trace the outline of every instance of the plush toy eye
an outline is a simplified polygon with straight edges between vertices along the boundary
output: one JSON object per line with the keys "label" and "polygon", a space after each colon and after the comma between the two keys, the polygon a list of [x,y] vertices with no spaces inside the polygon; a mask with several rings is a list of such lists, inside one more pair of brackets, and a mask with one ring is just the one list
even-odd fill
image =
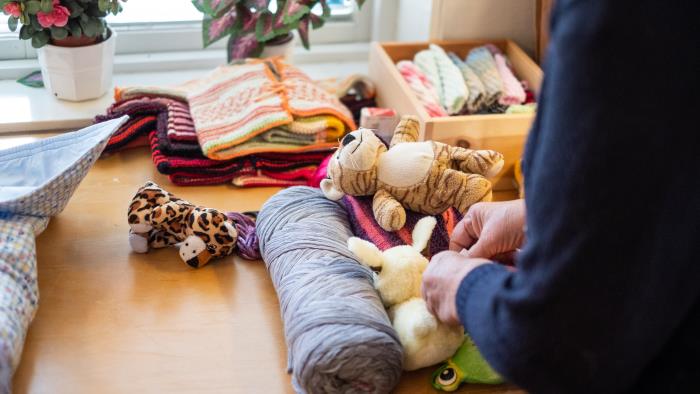
{"label": "plush toy eye", "polygon": [[342,140],[342,143],[344,146],[347,145],[356,139],[356,137],[355,136],[351,134],[347,134]]}
{"label": "plush toy eye", "polygon": [[449,367],[446,367],[440,374],[437,378],[437,383],[443,386],[449,386],[455,383],[457,379],[457,376],[453,368]]}

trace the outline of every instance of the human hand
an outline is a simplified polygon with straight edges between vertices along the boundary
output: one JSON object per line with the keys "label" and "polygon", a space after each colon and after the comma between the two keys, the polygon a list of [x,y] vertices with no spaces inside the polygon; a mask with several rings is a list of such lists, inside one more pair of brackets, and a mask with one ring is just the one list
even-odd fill
{"label": "human hand", "polygon": [[462,281],[472,270],[480,265],[492,263],[488,260],[468,258],[463,254],[452,251],[445,251],[434,255],[423,274],[422,285],[422,295],[426,302],[428,310],[441,322],[455,325],[460,324],[459,317],[456,306],[456,298],[459,287]]}
{"label": "human hand", "polygon": [[472,258],[478,258],[495,259],[501,261],[509,261],[513,259],[516,249],[520,248],[524,242],[525,209],[524,200],[512,200],[514,201],[477,203],[470,207],[465,216],[456,227],[451,237],[450,244],[450,250],[457,252],[467,249],[466,256]]}

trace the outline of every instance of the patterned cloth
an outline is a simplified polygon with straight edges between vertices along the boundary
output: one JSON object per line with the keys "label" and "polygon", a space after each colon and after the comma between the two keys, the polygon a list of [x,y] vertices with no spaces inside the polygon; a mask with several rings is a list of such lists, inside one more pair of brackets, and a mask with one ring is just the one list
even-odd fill
{"label": "patterned cloth", "polygon": [[460,70],[468,90],[469,94],[464,107],[461,113],[473,113],[479,110],[483,103],[486,95],[486,90],[484,85],[474,71],[462,60],[454,53],[449,53],[449,57]]}
{"label": "patterned cloth", "polygon": [[503,84],[494,58],[491,52],[486,46],[473,48],[468,54],[466,59],[466,63],[477,75],[483,84],[486,92],[485,98],[485,104],[489,105],[498,100],[503,90]]}
{"label": "patterned cloth", "polygon": [[469,95],[465,81],[460,70],[450,59],[442,48],[436,44],[431,44],[429,49],[418,52],[414,57],[414,63],[428,78],[434,86],[442,106],[450,114],[456,114],[461,111]]}
{"label": "patterned cloth", "polygon": [[0,151],[0,251],[0,391],[10,393],[12,372],[19,363],[27,330],[36,312],[39,298],[37,279],[35,237],[45,229],[51,217],[61,212],[80,183],[101,153],[113,131],[128,120],[124,117],[102,124],[95,125],[74,133],[68,133],[9,149]]}
{"label": "patterned cloth", "polygon": [[[370,241],[383,251],[392,247],[401,245],[412,244],[412,237],[411,233],[416,223],[425,215],[407,210],[406,225],[397,232],[387,232],[380,227],[374,218],[372,210],[372,196],[356,197],[346,195],[341,201],[347,212],[353,232],[357,237]],[[461,220],[462,216],[456,209],[452,208],[440,215],[436,216],[437,224],[428,246],[428,258],[449,248],[449,239],[457,223]]]}
{"label": "patterned cloth", "polygon": [[[304,73],[278,59],[249,60],[244,63],[220,67],[205,77],[181,85],[179,89],[186,91],[191,113],[202,150],[207,157],[218,160],[230,159],[252,153],[247,151],[238,149],[234,151],[229,150],[272,128],[289,125],[296,120],[321,115],[335,118],[345,126],[342,131],[355,128],[355,124],[349,111],[339,102],[338,98],[316,85]],[[330,139],[334,142],[326,142],[318,144],[317,149],[328,148],[337,145],[337,136]]]}
{"label": "patterned cloth", "polygon": [[[311,176],[306,172],[299,172],[299,168],[316,167],[328,154],[328,149],[300,152],[296,148],[293,154],[285,151],[275,152],[274,146],[301,148],[312,145],[318,136],[313,134],[302,135],[279,129],[272,129],[245,143],[253,151],[259,145],[261,152],[229,160],[213,160],[204,156],[196,140],[185,141],[187,133],[180,130],[181,125],[189,126],[186,104],[172,106],[176,100],[168,98],[145,97],[140,99],[129,99],[116,103],[108,109],[107,115],[97,116],[96,121],[103,121],[127,114],[132,118],[120,128],[110,140],[104,152],[113,152],[138,143],[150,147],[153,161],[158,171],[168,176],[171,182],[178,185],[209,185],[233,182],[237,185],[250,187],[263,185],[286,186],[305,184]],[[269,143],[265,145],[258,140],[268,139]],[[255,177],[255,182],[248,181],[249,177]],[[291,139],[297,137],[298,141],[291,143]],[[177,135],[178,141],[173,141],[172,137]]]}
{"label": "patterned cloth", "polygon": [[494,57],[499,73],[503,82],[503,91],[499,99],[499,103],[505,105],[518,105],[524,103],[526,99],[526,93],[521,83],[514,75],[511,69],[507,63],[506,57],[502,54],[498,52]]}
{"label": "patterned cloth", "polygon": [[406,82],[412,90],[430,117],[442,117],[449,115],[442,106],[432,83],[412,61],[403,60],[396,64],[397,68]]}

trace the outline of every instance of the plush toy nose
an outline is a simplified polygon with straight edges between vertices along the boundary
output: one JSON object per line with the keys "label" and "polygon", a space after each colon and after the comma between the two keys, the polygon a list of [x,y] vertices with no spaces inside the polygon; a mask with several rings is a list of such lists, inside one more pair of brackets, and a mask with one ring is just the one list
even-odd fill
{"label": "plush toy nose", "polygon": [[345,146],[347,145],[356,139],[356,137],[355,136],[351,134],[347,134],[342,140],[342,144]]}
{"label": "plush toy nose", "polygon": [[196,256],[186,261],[187,264],[193,268],[198,268],[199,266],[199,261],[198,256]]}

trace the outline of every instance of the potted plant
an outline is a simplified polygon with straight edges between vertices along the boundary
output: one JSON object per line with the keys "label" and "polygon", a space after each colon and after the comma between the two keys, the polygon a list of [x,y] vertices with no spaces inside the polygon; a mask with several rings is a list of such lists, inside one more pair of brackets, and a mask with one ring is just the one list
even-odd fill
{"label": "potted plant", "polygon": [[[229,61],[250,57],[265,57],[277,55],[290,56],[294,36],[292,32],[296,30],[305,48],[309,50],[309,28],[319,29],[330,15],[330,7],[327,0],[192,0],[196,8],[203,13],[203,40],[204,48],[228,35],[227,53]],[[319,15],[311,11],[319,3],[322,11]],[[361,7],[365,0],[356,0],[357,5]]]}
{"label": "potted plant", "polygon": [[38,49],[38,55],[45,87],[57,98],[73,101],[80,101],[100,97],[111,88],[116,34],[107,27],[104,18],[110,13],[115,15],[122,10],[120,2],[127,0],[0,0],[0,6],[5,14],[9,15],[8,25],[11,31],[15,31],[19,28],[19,39],[30,40],[33,47]]}

